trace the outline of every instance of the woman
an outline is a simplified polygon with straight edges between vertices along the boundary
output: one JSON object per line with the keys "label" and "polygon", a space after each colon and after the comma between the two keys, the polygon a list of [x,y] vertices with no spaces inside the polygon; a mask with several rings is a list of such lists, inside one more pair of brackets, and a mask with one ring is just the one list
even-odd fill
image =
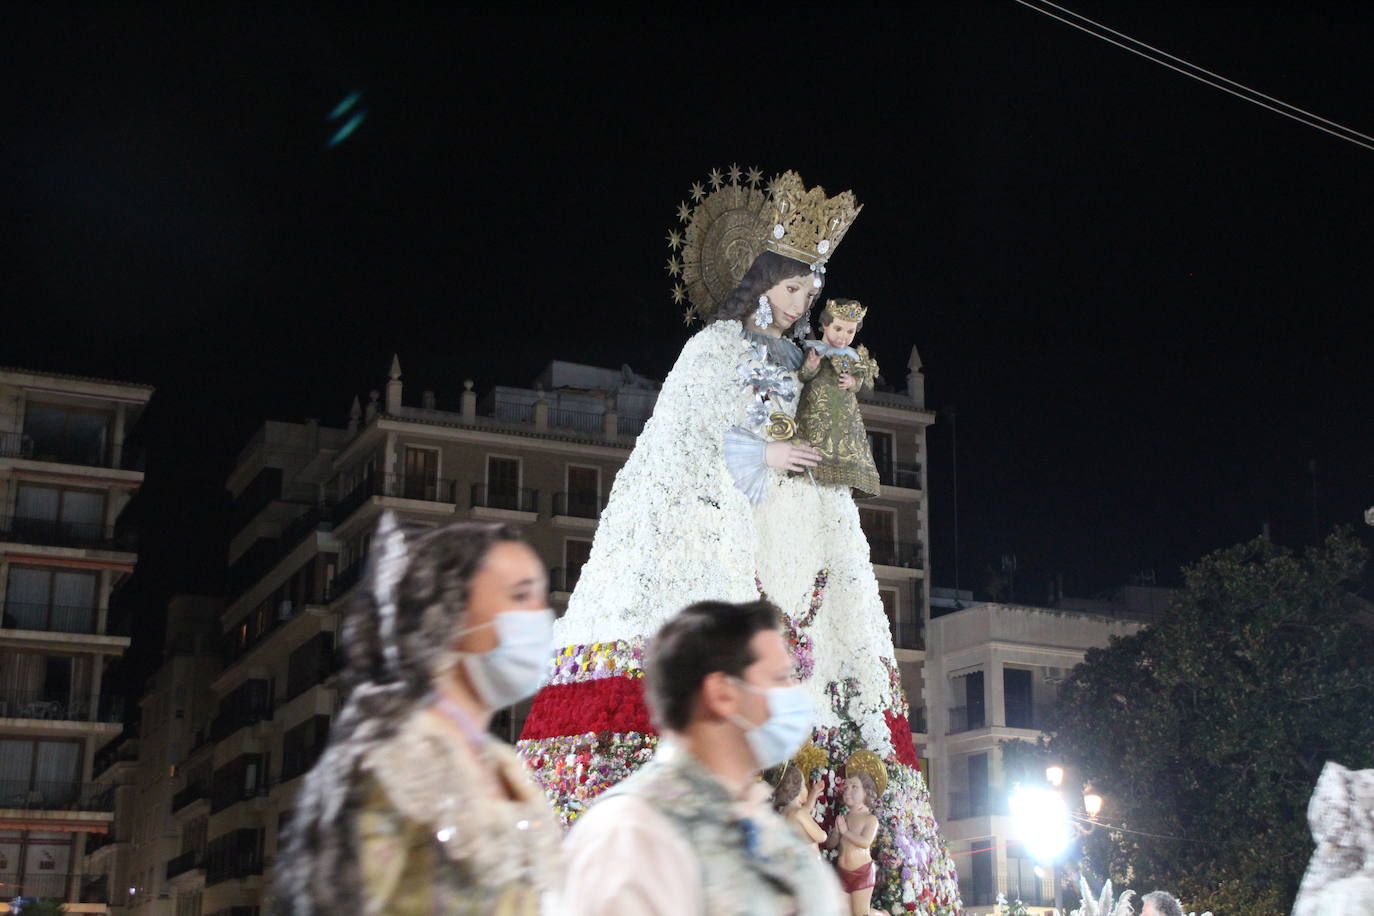
{"label": "woman", "polygon": [[587,562],[556,631],[551,683],[537,696],[518,747],[568,823],[596,796],[651,757],[654,743],[638,683],[645,641],[675,609],[699,600],[745,602],[765,596],[783,609],[790,645],[817,712],[815,743],[841,760],[860,747],[893,758],[894,800],[883,835],[929,850],[920,864],[899,853],[883,890],[887,903],[900,906],[927,892],[933,914],[957,909],[957,878],[938,838],[912,746],[891,638],[854,503],[846,488],[818,485],[803,473],[818,462],[818,452],[792,440],[802,354],[793,339],[805,336],[808,313],[821,292],[827,262],[860,209],[849,192],[831,198],[790,172],[774,181],[768,192],[713,176],[713,193],[694,187],[695,209],[680,208],[686,231],[669,233],[671,274],[681,277],[674,298],[691,297],[688,315],[707,322],[685,345],[625,466],[619,471]]}
{"label": "woman", "polygon": [[420,533],[408,541],[387,512],[373,541],[371,573],[346,617],[343,643],[347,656],[343,677],[347,696],[321,760],[309,774],[297,800],[276,874],[276,912],[294,914],[498,913],[507,916],[538,914],[545,889],[559,885],[561,831],[543,796],[513,751],[485,731],[493,712],[535,692],[543,678],[552,624],[544,566],[512,527],[488,524],[457,524]]}

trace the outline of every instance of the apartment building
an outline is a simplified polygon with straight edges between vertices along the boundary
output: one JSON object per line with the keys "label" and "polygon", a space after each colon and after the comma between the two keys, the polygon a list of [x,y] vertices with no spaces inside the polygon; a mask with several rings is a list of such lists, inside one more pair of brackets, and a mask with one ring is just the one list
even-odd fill
{"label": "apartment building", "polygon": [[1036,741],[1063,679],[1095,647],[1105,647],[1112,637],[1130,635],[1161,613],[1167,598],[1167,589],[1128,586],[1111,599],[1058,598],[1056,607],[977,602],[965,591],[955,601],[937,595],[938,612],[929,622],[929,648],[925,670],[925,695],[930,718],[929,746],[932,801],[938,822],[958,864],[963,902],[968,914],[991,914],[998,894],[1025,902],[1036,913],[1048,913],[1054,902],[1054,868],[1038,867],[1016,842],[1007,806],[1011,783],[1003,767],[1001,742],[1011,739]]}
{"label": "apartment building", "polygon": [[138,561],[134,540],[117,524],[121,513],[143,483],[143,471],[125,442],[153,393],[149,386],[16,369],[0,369],[0,658],[0,899],[47,898],[65,902],[68,912],[104,912],[115,887],[83,871],[88,836],[96,846],[112,837],[114,797],[107,784],[94,783],[97,750],[121,733],[122,700],[101,690],[106,666],[128,649],[129,637],[113,632],[108,621],[110,598]]}

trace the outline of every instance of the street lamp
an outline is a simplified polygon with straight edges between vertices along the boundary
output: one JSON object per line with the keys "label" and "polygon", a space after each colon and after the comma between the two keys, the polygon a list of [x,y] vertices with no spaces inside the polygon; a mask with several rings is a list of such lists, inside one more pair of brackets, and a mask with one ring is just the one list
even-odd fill
{"label": "street lamp", "polygon": [[[1087,817],[1074,816],[1063,788],[1065,770],[1063,766],[1053,765],[1046,768],[1045,777],[1049,787],[1017,787],[1008,801],[1017,838],[1035,861],[1045,865],[1058,863],[1075,840],[1090,834],[1096,828],[1096,820],[1104,805],[1104,798],[1089,783],[1082,788],[1082,805]],[[1060,876],[1055,872],[1055,909],[1062,912],[1062,890]]]}

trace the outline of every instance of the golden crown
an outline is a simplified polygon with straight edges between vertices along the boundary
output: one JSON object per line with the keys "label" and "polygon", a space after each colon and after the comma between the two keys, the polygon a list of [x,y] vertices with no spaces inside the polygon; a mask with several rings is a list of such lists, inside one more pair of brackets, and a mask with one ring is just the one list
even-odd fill
{"label": "golden crown", "polygon": [[[880,797],[885,791],[888,780],[887,770],[881,758],[871,750],[861,749],[852,753],[845,764],[845,770],[846,776],[862,773],[866,774],[871,778]],[[869,799],[870,805],[878,799]]]}
{"label": "golden crown", "polygon": [[665,269],[676,281],[671,292],[675,304],[689,303],[683,317],[688,324],[696,317],[708,321],[761,253],[767,249],[801,262],[819,274],[861,208],[850,191],[828,199],[820,186],[807,191],[799,175],[790,171],[774,179],[765,191],[759,187],[763,173],[755,167],[744,171],[734,164],[727,170],[713,169],[706,183],[694,183],[689,192],[694,207],[684,201],[677,207],[677,217],[686,228],[670,230],[666,238],[672,252]]}
{"label": "golden crown", "polygon": [[806,191],[801,175],[789,171],[775,179],[769,187],[770,209],[764,245],[767,249],[812,266],[822,267],[841,241],[861,209],[851,190],[829,199],[820,185]]}
{"label": "golden crown", "polygon": [[825,308],[833,317],[848,321],[858,322],[863,320],[868,309],[862,306],[860,302],[852,300],[841,305],[832,299],[827,301]]}

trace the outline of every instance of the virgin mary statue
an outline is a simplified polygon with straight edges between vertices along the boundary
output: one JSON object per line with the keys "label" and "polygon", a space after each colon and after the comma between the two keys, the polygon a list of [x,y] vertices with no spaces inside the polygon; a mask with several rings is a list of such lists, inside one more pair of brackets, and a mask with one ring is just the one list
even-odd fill
{"label": "virgin mary statue", "polygon": [[693,206],[679,206],[682,227],[668,233],[675,300],[706,325],[686,342],[630,457],[616,479],[566,615],[558,622],[549,683],[536,698],[517,748],[569,824],[596,796],[649,759],[657,742],[641,695],[641,660],[647,638],[678,609],[697,600],[749,601],[765,596],[780,607],[799,676],[811,694],[817,719],[808,758],[837,762],[819,769],[825,787],[814,812],[828,825],[839,807],[838,763],[865,749],[879,755],[889,773],[885,792],[872,809],[879,819],[873,906],[895,913],[953,914],[960,911],[956,872],[938,832],[913,744],[893,644],[858,514],[848,487],[819,485],[803,472],[816,458],[811,448],[792,440],[802,354],[793,340],[805,336],[810,308],[820,293],[827,264],[860,209],[850,191],[830,198],[789,171],[762,189],[756,169],[744,177],[734,169],[692,189]]}

